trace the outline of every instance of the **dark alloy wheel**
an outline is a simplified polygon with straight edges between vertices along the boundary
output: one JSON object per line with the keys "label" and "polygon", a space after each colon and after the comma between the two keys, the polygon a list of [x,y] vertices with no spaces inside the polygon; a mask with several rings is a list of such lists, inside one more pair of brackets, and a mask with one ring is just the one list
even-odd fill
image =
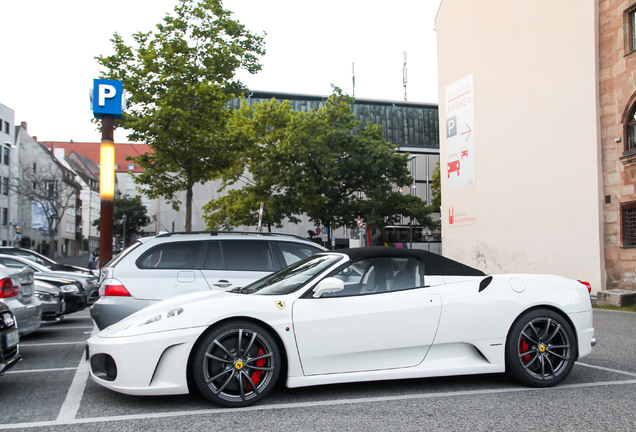
{"label": "dark alloy wheel", "polygon": [[506,370],[520,383],[534,387],[547,387],[556,385],[565,379],[570,372],[578,355],[575,335],[568,321],[561,315],[553,311],[545,309],[537,309],[522,315],[513,326],[508,337],[506,348]]}
{"label": "dark alloy wheel", "polygon": [[192,376],[198,388],[207,399],[225,407],[239,407],[253,404],[265,396],[275,385],[280,372],[280,354],[276,342],[269,332],[260,326],[245,320],[226,323],[213,329],[201,339],[195,348],[192,359]]}

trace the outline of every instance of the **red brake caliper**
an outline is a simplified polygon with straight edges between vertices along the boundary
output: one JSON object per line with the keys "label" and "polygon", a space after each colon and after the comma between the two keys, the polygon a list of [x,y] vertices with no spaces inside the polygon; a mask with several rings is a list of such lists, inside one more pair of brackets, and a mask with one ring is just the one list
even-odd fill
{"label": "red brake caliper", "polygon": [[[520,344],[519,350],[520,354],[522,354],[529,351],[529,347],[528,343],[524,340],[522,340]],[[531,357],[530,355],[522,356],[522,360],[524,364],[526,364],[530,361]]]}
{"label": "red brake caliper", "polygon": [[[251,379],[255,386],[259,386],[258,385],[264,373],[263,371],[258,370],[253,372],[250,376]],[[265,366],[266,359],[265,361],[264,357],[263,359],[257,360],[255,364],[256,364],[257,367],[261,367]],[[257,356],[261,356],[265,354],[262,348],[259,348],[259,350],[257,354]],[[251,384],[248,384],[246,391],[251,391],[252,389]]]}

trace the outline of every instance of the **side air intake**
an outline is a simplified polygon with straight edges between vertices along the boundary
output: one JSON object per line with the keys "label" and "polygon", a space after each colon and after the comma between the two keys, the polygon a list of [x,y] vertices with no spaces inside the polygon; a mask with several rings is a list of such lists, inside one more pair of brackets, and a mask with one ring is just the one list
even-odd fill
{"label": "side air intake", "polygon": [[483,291],[491,282],[493,279],[493,277],[492,276],[488,276],[481,281],[479,285],[479,292]]}

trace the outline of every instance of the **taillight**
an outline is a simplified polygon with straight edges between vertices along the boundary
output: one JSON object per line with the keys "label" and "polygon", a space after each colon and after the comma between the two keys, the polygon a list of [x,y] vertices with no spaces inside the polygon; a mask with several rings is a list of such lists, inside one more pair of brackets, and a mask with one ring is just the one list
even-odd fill
{"label": "taillight", "polygon": [[591,284],[587,282],[579,280],[577,281],[579,282],[587,287],[588,291],[588,293],[591,293]]}
{"label": "taillight", "polygon": [[17,296],[19,293],[20,285],[11,278],[5,278],[0,281],[0,298],[7,298]]}
{"label": "taillight", "polygon": [[131,295],[127,290],[118,280],[114,279],[106,279],[100,287],[99,292],[100,296],[126,296],[130,297]]}

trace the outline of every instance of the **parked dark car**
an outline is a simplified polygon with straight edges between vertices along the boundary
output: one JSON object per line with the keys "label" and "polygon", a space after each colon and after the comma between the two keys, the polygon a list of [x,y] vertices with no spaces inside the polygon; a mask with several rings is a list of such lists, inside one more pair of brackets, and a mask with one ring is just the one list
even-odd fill
{"label": "parked dark car", "polygon": [[0,375],[20,361],[20,357],[18,345],[19,341],[19,334],[16,325],[16,320],[9,307],[0,301]]}
{"label": "parked dark car", "polygon": [[84,310],[87,306],[86,294],[82,286],[79,282],[65,278],[47,275],[36,275],[34,280],[50,284],[57,288],[62,292],[65,305],[63,314],[68,314],[79,311]]}

